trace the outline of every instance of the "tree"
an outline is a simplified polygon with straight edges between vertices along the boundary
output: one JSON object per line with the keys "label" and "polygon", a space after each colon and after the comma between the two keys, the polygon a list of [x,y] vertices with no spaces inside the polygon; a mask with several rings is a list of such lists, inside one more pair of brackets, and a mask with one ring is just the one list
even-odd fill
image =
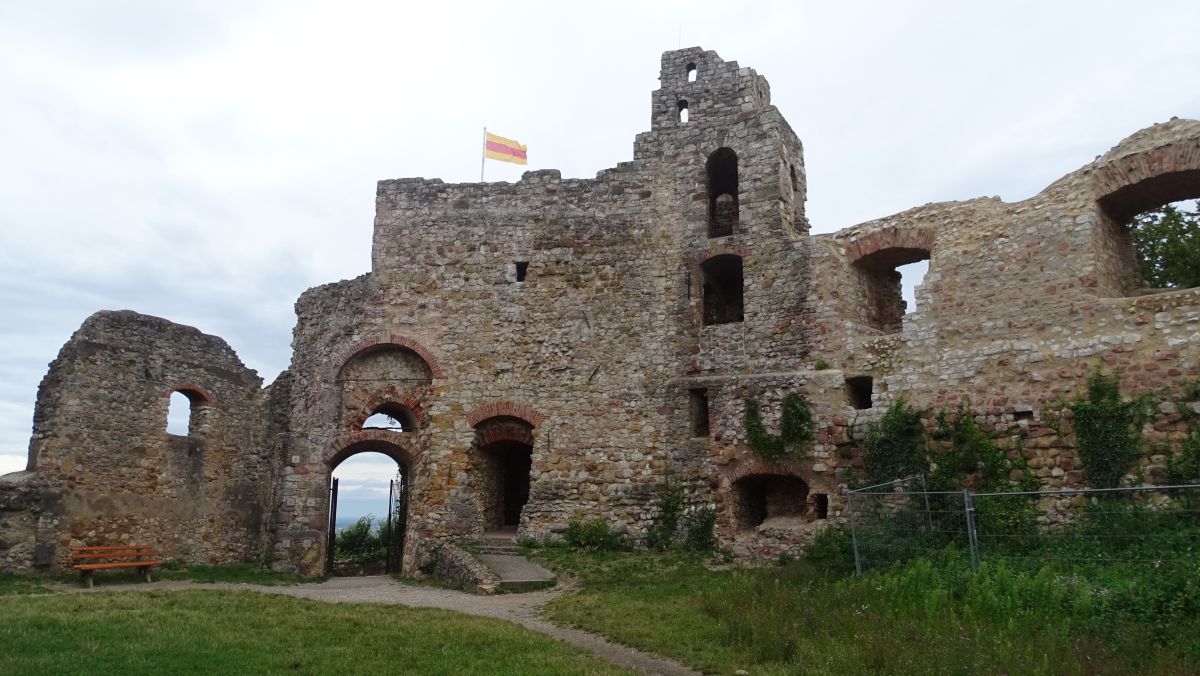
{"label": "tree", "polygon": [[1136,215],[1130,223],[1131,240],[1140,260],[1143,279],[1150,288],[1187,288],[1200,286],[1200,213],[1197,213],[1200,200],[1192,202],[1190,209],[1185,201],[1165,205]]}

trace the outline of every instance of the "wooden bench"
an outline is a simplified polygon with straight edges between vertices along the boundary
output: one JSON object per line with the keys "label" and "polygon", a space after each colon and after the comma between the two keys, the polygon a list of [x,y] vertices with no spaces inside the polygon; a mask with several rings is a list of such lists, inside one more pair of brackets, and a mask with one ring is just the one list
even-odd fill
{"label": "wooden bench", "polygon": [[136,568],[146,582],[151,582],[150,570],[152,566],[163,565],[163,561],[158,559],[150,545],[123,545],[119,546],[72,547],[72,567],[81,571],[85,587],[92,588],[94,571],[103,569]]}

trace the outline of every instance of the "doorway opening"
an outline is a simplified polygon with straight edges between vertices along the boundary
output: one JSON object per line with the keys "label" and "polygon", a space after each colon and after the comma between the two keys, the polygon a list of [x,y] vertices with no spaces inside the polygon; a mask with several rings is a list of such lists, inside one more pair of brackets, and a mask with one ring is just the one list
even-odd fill
{"label": "doorway opening", "polygon": [[330,481],[329,522],[326,574],[338,576],[373,575],[399,572],[406,528],[409,472],[404,464],[384,449],[365,448],[347,454],[333,464]]}
{"label": "doorway opening", "polygon": [[520,523],[522,512],[529,498],[532,446],[514,441],[500,441],[482,448],[481,453],[488,470],[483,476],[480,495],[483,503],[485,532],[504,531],[515,532]]}
{"label": "doorway opening", "polygon": [[477,426],[474,460],[480,521],[478,525],[483,533],[516,533],[529,500],[532,467],[533,427],[517,417],[497,416],[481,422]]}

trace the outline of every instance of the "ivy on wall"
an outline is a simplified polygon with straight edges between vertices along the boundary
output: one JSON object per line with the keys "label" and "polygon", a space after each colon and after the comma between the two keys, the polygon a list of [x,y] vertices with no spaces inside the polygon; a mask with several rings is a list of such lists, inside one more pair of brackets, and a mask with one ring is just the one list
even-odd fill
{"label": "ivy on wall", "polygon": [[1090,483],[1097,488],[1117,487],[1121,479],[1132,467],[1140,455],[1141,439],[1140,426],[1153,414],[1154,402],[1153,397],[1145,396],[1128,401],[1122,400],[1117,375],[1106,375],[1097,369],[1087,380],[1086,397],[1077,397],[1067,405],[1073,415],[1073,425],[1079,456]]}
{"label": "ivy on wall", "polygon": [[799,445],[809,442],[813,439],[813,424],[812,415],[806,400],[802,395],[790,392],[783,397],[779,435],[773,435],[767,432],[762,422],[758,398],[747,398],[745,402],[745,428],[748,445],[765,458],[774,461],[780,460],[785,454],[790,453]]}
{"label": "ivy on wall", "polygon": [[926,472],[928,468],[926,439],[920,411],[908,405],[903,397],[897,397],[879,421],[870,425],[864,445],[863,461],[867,472],[867,481],[872,484],[881,483]]}

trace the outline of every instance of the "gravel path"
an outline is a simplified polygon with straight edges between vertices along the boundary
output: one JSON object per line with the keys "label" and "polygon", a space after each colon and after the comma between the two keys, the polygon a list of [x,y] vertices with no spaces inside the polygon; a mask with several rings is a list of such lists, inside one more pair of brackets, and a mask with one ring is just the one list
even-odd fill
{"label": "gravel path", "polygon": [[81,593],[194,589],[248,591],[297,597],[332,603],[373,603],[444,609],[510,621],[555,639],[587,649],[606,661],[644,673],[668,676],[698,675],[699,673],[676,662],[609,641],[598,635],[575,629],[560,627],[540,618],[539,611],[544,605],[567,590],[561,585],[557,588],[526,593],[479,596],[442,588],[406,585],[386,576],[332,578],[324,582],[287,586],[169,581],[151,583],[103,585],[90,589],[67,585],[56,586],[59,591]]}

